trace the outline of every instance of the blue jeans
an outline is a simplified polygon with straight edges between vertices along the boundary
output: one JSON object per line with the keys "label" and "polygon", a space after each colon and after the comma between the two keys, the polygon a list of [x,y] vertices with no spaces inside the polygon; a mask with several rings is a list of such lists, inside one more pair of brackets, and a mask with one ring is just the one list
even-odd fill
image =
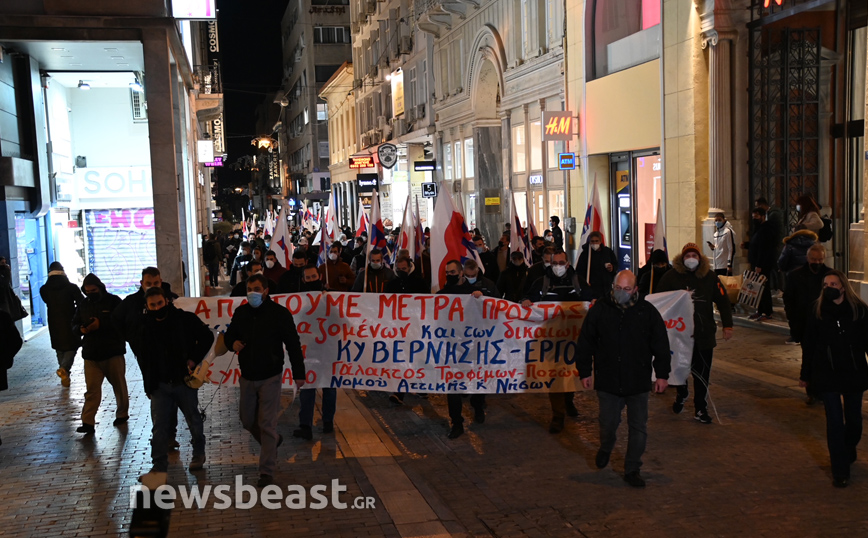
{"label": "blue jeans", "polygon": [[67,351],[56,351],[58,362],[59,368],[62,368],[66,370],[67,374],[69,373],[73,365],[77,352],[77,350],[69,350]]}
{"label": "blue jeans", "polygon": [[616,433],[621,420],[622,411],[626,404],[627,410],[628,432],[628,441],[625,459],[625,473],[638,472],[642,464],[641,458],[645,450],[647,439],[647,428],[649,393],[645,392],[640,394],[623,397],[602,391],[597,391],[599,402],[600,443],[600,450],[611,454],[616,440]]}
{"label": "blue jeans", "polygon": [[252,434],[254,438],[261,446],[259,466],[260,474],[273,476],[277,462],[277,444],[278,440],[277,425],[280,410],[281,390],[282,386],[281,375],[279,374],[267,379],[254,381],[248,380],[241,376],[240,381],[240,416],[243,427]]}
{"label": "blue jeans", "polygon": [[168,472],[168,442],[173,439],[177,422],[177,414],[179,407],[184,416],[191,434],[194,457],[204,455],[205,449],[205,441],[203,420],[198,408],[198,391],[187,386],[183,383],[172,385],[161,382],[151,396],[151,415],[153,423],[151,445],[151,453],[153,464],[153,472]]}
{"label": "blue jeans", "polygon": [[823,392],[821,396],[825,405],[827,440],[831,463],[833,477],[839,479],[849,479],[851,461],[862,435],[862,406],[863,392],[845,393]]}
{"label": "blue jeans", "polygon": [[[305,426],[312,427],[316,395],[316,389],[303,389],[299,391],[300,404],[299,419],[300,425]],[[333,423],[336,409],[336,403],[337,393],[336,388],[322,388],[322,419],[323,423]]]}

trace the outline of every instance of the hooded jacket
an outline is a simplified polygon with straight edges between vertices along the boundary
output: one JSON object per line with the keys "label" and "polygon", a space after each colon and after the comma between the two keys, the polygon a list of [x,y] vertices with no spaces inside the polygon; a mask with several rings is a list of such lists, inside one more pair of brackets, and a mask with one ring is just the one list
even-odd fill
{"label": "hooded jacket", "polygon": [[821,293],[825,276],[831,269],[823,263],[816,273],[812,271],[809,264],[805,263],[802,267],[796,269],[786,274],[786,283],[783,297],[785,312],[790,329],[791,336],[797,343],[802,341],[806,326],[809,312]]}
{"label": "hooded jacket", "polygon": [[83,292],[86,286],[95,285],[101,290],[98,298],[87,297],[77,308],[72,321],[74,331],[81,334],[81,328],[89,326],[94,320],[99,320],[99,327],[83,335],[82,342],[82,357],[87,360],[100,361],[124,355],[126,350],[126,345],[124,339],[116,329],[112,314],[121,303],[121,299],[115,295],[108,293],[105,286],[97,276],[91,273],[84,278],[82,288]]}
{"label": "hooded jacket", "polygon": [[691,271],[684,265],[682,253],[673,258],[672,269],[665,273],[659,284],[659,289],[655,284],[655,293],[660,292],[679,290],[693,291],[692,295],[694,307],[694,346],[699,349],[710,349],[716,346],[716,334],[717,326],[714,318],[713,303],[717,305],[724,329],[733,327],[731,305],[725,288],[720,282],[719,278],[711,269],[709,259],[705,256],[700,254],[700,263],[695,271]]}
{"label": "hooded jacket", "polygon": [[670,346],[666,327],[658,309],[643,299],[638,299],[635,304],[625,309],[616,305],[608,293],[591,307],[583,323],[578,342],[577,367],[581,378],[589,378],[593,364],[595,390],[622,396],[629,396],[651,391],[652,366],[657,379],[667,379],[671,370]]}
{"label": "hooded jacket", "polygon": [[807,259],[807,252],[810,247],[819,240],[816,233],[810,230],[805,229],[797,231],[790,236],[783,239],[784,247],[778,260],[778,268],[783,272],[788,273],[804,265]]}
{"label": "hooded jacket", "polygon": [[715,226],[712,238],[712,242],[714,246],[713,253],[713,270],[724,270],[732,267],[735,253],[736,242],[734,229],[729,221],[726,221],[720,229]]}
{"label": "hooded jacket", "polygon": [[868,350],[868,312],[859,304],[859,316],[854,321],[853,310],[845,300],[840,306],[827,301],[823,304],[822,319],[816,317],[814,308],[810,309],[807,325],[802,342],[802,364],[800,379],[809,383],[811,388],[817,392],[853,393],[868,390],[868,363],[866,363],[866,350]]}
{"label": "hooded jacket", "polygon": [[[146,314],[146,310],[145,291],[141,289],[123,299],[120,304],[114,311],[112,315],[113,322],[116,329],[124,340],[128,342],[133,353],[137,355],[139,346],[139,335],[138,328],[143,318]],[[167,282],[162,282],[161,286],[165,293],[169,303],[170,303],[179,296],[171,290],[171,285]]]}
{"label": "hooded jacket", "polygon": [[72,320],[76,309],[85,299],[79,287],[70,282],[67,276],[61,271],[51,271],[49,275],[47,281],[40,289],[40,295],[48,309],[48,325],[52,348],[58,351],[75,351],[81,346],[81,333],[72,330]]}
{"label": "hooded jacket", "polygon": [[[608,294],[610,290],[618,269],[618,260],[613,250],[605,245],[601,244],[598,250],[594,251],[590,248],[589,241],[582,248],[582,252],[575,267],[577,273],[583,287],[590,287],[593,293],[594,298],[601,298]],[[590,257],[590,282],[586,281],[588,276],[588,261],[589,251],[591,252]],[[609,262],[613,267],[612,271],[607,270],[605,266]]]}
{"label": "hooded jacket", "polygon": [[[263,264],[263,273],[265,277],[275,282],[279,282],[281,277],[287,270],[280,262],[275,260],[275,264],[272,268],[268,268],[264,261]],[[278,290],[274,290],[275,294]]]}
{"label": "hooded jacket", "polygon": [[511,262],[505,270],[501,272],[497,283],[497,287],[503,298],[513,302],[521,302],[525,294],[526,285],[529,269],[524,262],[519,267]]}

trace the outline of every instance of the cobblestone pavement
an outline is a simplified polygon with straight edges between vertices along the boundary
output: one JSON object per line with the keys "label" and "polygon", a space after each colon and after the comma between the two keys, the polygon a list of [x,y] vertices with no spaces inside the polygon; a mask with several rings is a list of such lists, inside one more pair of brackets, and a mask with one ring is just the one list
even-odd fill
{"label": "cobblestone pavement", "polygon": [[[298,408],[287,391],[279,429],[284,438],[276,484],[310,486],[338,479],[347,489],[341,500],[370,495],[376,500],[374,509],[269,510],[259,505],[250,510],[203,508],[173,510],[170,537],[203,534],[225,536],[594,536],[864,536],[868,530],[868,456],[855,463],[850,488],[833,489],[825,443],[823,406],[807,406],[798,388],[799,348],[784,345],[785,336],[738,326],[735,340],[720,344],[715,352],[711,392],[718,416],[712,426],[694,422],[689,405],[681,416],[671,413],[672,392],[651,398],[648,447],[642,472],[649,484],[644,490],[631,489],[621,478],[627,434],[623,424],[610,467],[598,471],[593,462],[598,443],[596,395],[590,390],[576,394],[579,413],[559,436],[547,433],[550,410],[546,395],[489,396],[486,423],[474,424],[466,408],[468,434],[454,441],[447,440],[448,423],[445,396],[408,396],[404,406],[393,406],[384,392],[340,393],[336,435],[322,435],[316,425],[313,443],[291,438]],[[131,419],[127,426],[113,427],[114,400],[106,383],[95,436],[76,434],[84,391],[81,359],[76,359],[70,389],[60,387],[47,333],[26,343],[10,373],[10,390],[0,393],[0,536],[96,536],[126,534],[130,522],[129,489],[149,466],[150,418],[138,368],[128,352],[127,373],[131,399]],[[180,451],[171,456],[169,482],[176,485],[234,484],[237,474],[249,485],[257,478],[258,446],[239,425],[236,389],[219,389],[206,414],[207,462],[203,472],[189,473],[190,443],[183,421],[179,431]],[[204,404],[216,392],[208,386],[199,392]]]}

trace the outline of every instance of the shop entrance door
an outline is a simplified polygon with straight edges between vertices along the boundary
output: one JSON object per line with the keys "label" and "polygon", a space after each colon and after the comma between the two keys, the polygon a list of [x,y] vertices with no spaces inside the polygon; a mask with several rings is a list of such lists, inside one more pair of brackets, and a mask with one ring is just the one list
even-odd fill
{"label": "shop entrance door", "polygon": [[629,269],[635,271],[646,263],[653,248],[657,217],[658,201],[662,199],[662,161],[658,149],[610,155],[611,228],[613,232],[611,241],[607,243],[614,251],[619,261],[618,270]]}

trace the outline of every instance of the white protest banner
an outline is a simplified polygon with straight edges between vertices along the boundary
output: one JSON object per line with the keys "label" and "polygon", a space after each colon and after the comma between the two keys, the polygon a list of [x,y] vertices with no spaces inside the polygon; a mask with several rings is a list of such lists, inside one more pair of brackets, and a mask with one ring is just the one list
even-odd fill
{"label": "white protest banner", "polygon": [[671,370],[668,380],[669,385],[685,385],[690,372],[693,349],[693,334],[694,330],[693,309],[693,301],[690,293],[686,291],[674,291],[647,295],[646,300],[656,307],[660,313],[666,325],[669,338],[671,355]]}
{"label": "white protest banner", "polygon": [[[288,308],[293,315],[304,352],[308,386],[423,393],[478,393],[565,392],[579,390],[580,384],[575,365],[580,328],[589,303],[538,303],[529,308],[501,299],[446,295],[419,295],[312,292],[273,296],[274,300]],[[246,302],[244,297],[177,298],[175,306],[195,313],[216,332],[224,332],[229,323],[234,309]],[[686,301],[670,300],[663,301],[671,311],[662,313],[672,339],[682,339],[682,346],[692,346],[692,330],[687,330],[686,319],[692,324],[692,303],[687,292],[671,292],[660,296],[688,297]],[[237,385],[240,378],[237,356],[227,353],[214,360],[208,375],[210,383]],[[283,377],[285,387],[292,384],[288,360]],[[686,352],[688,372],[691,354]]]}

